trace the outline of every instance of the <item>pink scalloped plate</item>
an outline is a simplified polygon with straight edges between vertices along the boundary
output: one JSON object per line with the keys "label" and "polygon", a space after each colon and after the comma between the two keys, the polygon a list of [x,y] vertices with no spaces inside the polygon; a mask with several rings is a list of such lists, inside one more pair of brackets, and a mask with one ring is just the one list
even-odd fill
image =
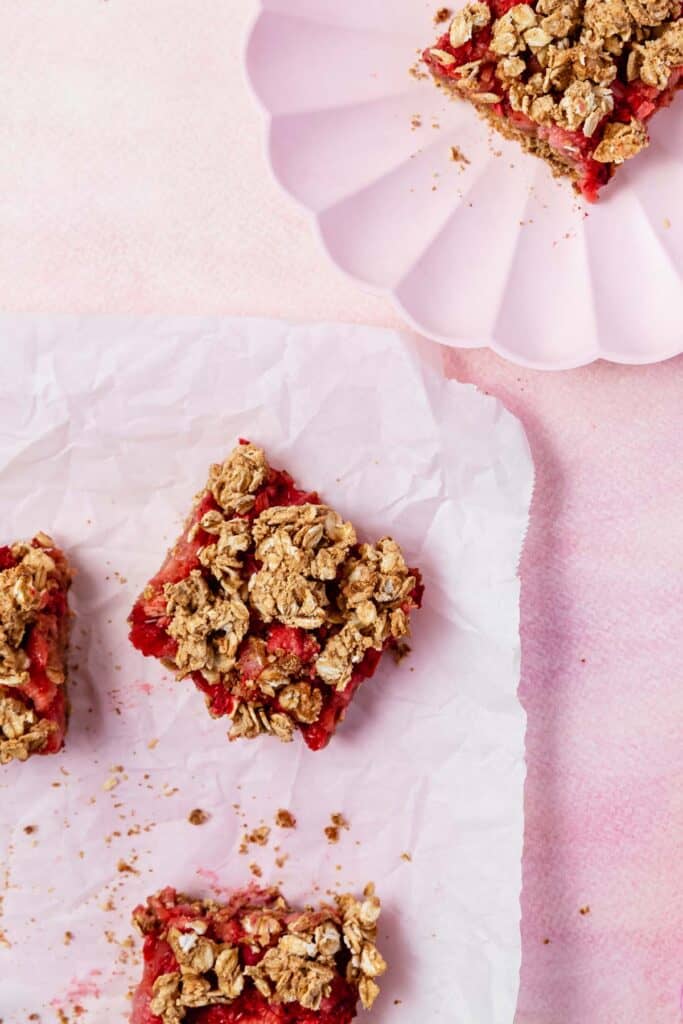
{"label": "pink scalloped plate", "polygon": [[[545,165],[489,131],[465,103],[449,99],[428,80],[410,74],[419,49],[435,41],[434,2],[404,0],[259,0],[261,6],[247,44],[246,62],[249,81],[268,118],[268,157],[277,182],[309,213],[332,262],[362,285],[391,297],[406,320],[421,333],[449,345],[466,348],[489,346],[515,363],[541,369],[565,369],[603,358],[622,363],[643,364],[662,360],[683,352],[683,97],[653,119],[651,148],[621,169],[597,206],[586,206],[566,183],[553,179]],[[469,162],[452,160],[452,146]]]}

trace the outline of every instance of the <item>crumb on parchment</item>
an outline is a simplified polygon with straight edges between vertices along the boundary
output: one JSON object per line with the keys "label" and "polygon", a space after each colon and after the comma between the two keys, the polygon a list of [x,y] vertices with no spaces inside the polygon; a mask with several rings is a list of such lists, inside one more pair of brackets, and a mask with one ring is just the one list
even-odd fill
{"label": "crumb on parchment", "polygon": [[329,843],[335,843],[339,842],[341,830],[349,830],[350,826],[343,814],[336,812],[330,815],[331,824],[324,829],[324,833]]}
{"label": "crumb on parchment", "polygon": [[210,816],[207,812],[199,808],[195,808],[189,813],[188,818],[189,823],[193,825],[198,826],[205,824],[209,820]]}
{"label": "crumb on parchment", "polygon": [[292,829],[296,827],[296,818],[292,812],[286,809],[280,808],[277,812],[275,818],[275,822],[278,827],[285,829]]}

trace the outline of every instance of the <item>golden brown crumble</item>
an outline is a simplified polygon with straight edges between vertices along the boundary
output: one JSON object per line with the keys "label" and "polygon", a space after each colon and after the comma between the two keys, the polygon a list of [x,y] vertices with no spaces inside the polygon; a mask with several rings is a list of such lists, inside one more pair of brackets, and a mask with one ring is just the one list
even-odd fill
{"label": "golden brown crumble", "polygon": [[355,667],[363,658],[368,649],[380,650],[388,639],[398,640],[409,633],[407,617],[401,606],[415,587],[416,579],[410,573],[398,545],[390,538],[384,538],[375,545],[366,544],[360,545],[359,554],[348,559],[344,566],[340,588],[339,605],[346,621],[341,630],[328,641],[316,663],[317,672],[324,681],[342,691],[349,681]]}
{"label": "golden brown crumble", "polygon": [[188,816],[188,820],[192,825],[199,826],[205,824],[209,819],[209,814],[205,811],[199,808],[194,808]]}
{"label": "golden brown crumble", "polygon": [[292,829],[296,827],[296,818],[292,812],[281,807],[277,812],[275,818],[275,822],[278,827],[288,829]]}
{"label": "golden brown crumble", "polygon": [[[12,555],[19,560],[17,566],[0,571],[0,685],[20,687],[28,680],[28,658],[22,647],[27,627],[34,619],[52,574],[56,572],[56,564],[46,550],[20,543],[12,547]],[[49,546],[53,546],[49,538],[45,538]]]}
{"label": "golden brown crumble", "polygon": [[324,581],[333,581],[357,539],[352,524],[343,522],[336,512],[324,505],[308,505],[268,508],[255,521],[253,531],[257,557],[263,567],[251,577],[249,585],[251,602],[266,623],[276,620],[290,626],[309,630],[319,628],[327,621],[329,601]]}
{"label": "golden brown crumble", "polygon": [[323,829],[328,842],[337,844],[339,842],[341,830],[349,830],[350,826],[347,820],[343,814],[337,812],[331,815],[331,824]]}
{"label": "golden brown crumble", "polygon": [[43,749],[53,727],[49,721],[39,720],[35,711],[18,699],[0,694],[0,764],[6,764],[15,758],[20,761],[25,761],[31,754]]}
{"label": "golden brown crumble", "polygon": [[175,660],[182,674],[200,671],[212,682],[234,667],[238,648],[248,629],[250,612],[237,593],[228,591],[224,587],[219,594],[211,589],[200,570],[193,570],[188,577],[176,583],[166,583],[164,589],[167,602],[167,611],[171,619],[167,628],[169,634],[179,642]]}
{"label": "golden brown crumble", "polygon": [[646,147],[648,143],[647,133],[643,125],[633,118],[630,124],[611,124],[607,126],[603,139],[593,155],[595,160],[601,162],[619,164],[636,155]]}
{"label": "golden brown crumble", "polygon": [[266,846],[270,836],[270,828],[267,826],[259,826],[246,835],[246,841],[249,843],[261,846]]}
{"label": "golden brown crumble", "polygon": [[[222,508],[206,513],[190,532],[190,538],[201,529],[216,539],[201,548],[198,555],[202,567],[178,582],[164,584],[169,635],[178,642],[174,665],[180,677],[198,671],[211,683],[222,682],[235,694],[229,738],[254,738],[267,732],[286,742],[291,740],[296,726],[312,724],[320,719],[326,685],[343,691],[368,650],[381,650],[388,641],[397,642],[408,633],[407,616],[402,608],[416,585],[397,544],[389,537],[375,544],[358,545],[354,527],[323,503],[270,507],[252,519],[239,517],[253,508],[255,494],[267,479],[269,470],[263,451],[253,445],[239,445],[223,464],[212,466],[207,488]],[[253,636],[241,647],[249,631],[250,613],[255,611],[262,621],[310,631],[323,628],[328,638],[315,663],[315,678],[294,653],[268,651],[264,641]],[[238,652],[261,667],[254,682],[241,682],[236,665]],[[252,550],[259,566],[247,581],[243,563],[248,552]],[[277,696],[277,711],[264,705]]]}
{"label": "golden brown crumble", "polygon": [[[271,1003],[297,1003],[313,1011],[319,1010],[323,999],[330,995],[332,983],[338,972],[336,957],[345,947],[348,957],[346,980],[356,987],[363,1006],[370,1009],[380,991],[376,979],[386,971],[386,962],[376,947],[377,927],[381,906],[373,885],[367,885],[362,901],[348,894],[335,896],[335,905],[293,914],[281,896],[269,907],[244,910],[240,921],[255,947],[267,950],[256,965],[243,967],[238,947],[212,940],[205,935],[207,925],[201,918],[189,921],[184,931],[172,925],[164,936],[170,945],[177,961],[177,970],[160,975],[154,982],[150,1010],[159,1016],[164,1024],[182,1024],[188,1009],[231,1004],[250,983]],[[154,929],[154,920],[143,909],[134,919],[143,935]],[[207,900],[201,906],[213,913],[221,908]]]}
{"label": "golden brown crumble", "polygon": [[246,444],[237,446],[226,460],[221,464],[216,464],[211,467],[208,484],[208,488],[220,506],[227,512],[245,513],[253,507],[255,494],[267,479],[268,467],[264,452],[254,445]]}
{"label": "golden brown crumble", "polygon": [[[500,92],[477,92],[481,59],[459,67],[454,86],[468,91],[473,101],[484,106],[499,102],[505,90],[512,107],[540,125],[557,125],[569,131],[580,131],[590,139],[614,110],[613,85],[624,65],[629,83],[638,79],[660,90],[665,89],[675,68],[683,64],[683,28],[681,0],[537,0],[536,4],[519,3],[493,21],[490,50],[500,58],[495,72],[501,84]],[[595,160],[617,164],[637,154],[648,143],[644,124],[634,120],[631,125],[607,124],[604,141],[596,148]],[[451,47],[457,48],[472,40],[475,31],[491,22],[492,14],[487,3],[470,3],[454,16],[449,31]],[[437,48],[429,53],[444,69],[457,64],[451,53]]]}
{"label": "golden brown crumble", "polygon": [[450,160],[461,165],[469,165],[470,161],[464,153],[456,146],[451,146],[449,150]]}

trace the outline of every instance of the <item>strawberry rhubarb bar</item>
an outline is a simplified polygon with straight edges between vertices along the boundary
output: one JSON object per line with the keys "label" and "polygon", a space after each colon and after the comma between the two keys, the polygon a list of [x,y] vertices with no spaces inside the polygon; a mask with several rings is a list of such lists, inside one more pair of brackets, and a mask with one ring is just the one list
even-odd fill
{"label": "strawberry rhubarb bar", "polygon": [[521,143],[526,150],[545,160],[556,175],[572,179],[575,189],[591,202],[596,201],[602,187],[610,180],[618,166],[648,147],[648,122],[656,112],[669,105],[683,84],[683,6],[680,0],[532,0],[522,3],[505,0],[485,0],[473,3],[456,12],[446,33],[423,56],[438,83],[469,101],[503,135]]}
{"label": "strawberry rhubarb bar", "polygon": [[66,659],[70,618],[67,596],[71,581],[71,574],[66,558],[45,533],[39,533],[29,542],[0,547],[0,765],[15,759],[25,761],[31,754],[50,754],[61,750],[65,736],[68,708],[66,689]]}
{"label": "strawberry rhubarb bar", "polygon": [[312,493],[298,489],[288,473],[271,468],[262,449],[242,441],[225,462],[212,466],[207,485],[198,496],[182,534],[134,606],[130,617],[131,641],[143,654],[159,658],[180,677],[190,677],[204,695],[211,715],[231,718],[230,739],[251,738],[268,733],[288,742],[299,729],[309,747],[316,750],[326,746],[360,684],[373,675],[384,651],[401,649],[409,629],[409,615],[421,602],[420,572],[408,567],[396,542],[387,536],[372,544],[358,542],[355,528]]}
{"label": "strawberry rhubarb bar", "polygon": [[369,885],[360,901],[349,895],[337,895],[332,904],[292,911],[278,890],[250,888],[234,894],[224,903],[189,898],[168,887],[134,910],[133,922],[144,937],[142,980],[134,996],[131,1024],[347,1024],[355,1018],[358,1001],[367,1009],[371,1008],[380,990],[376,980],[387,967],[375,944],[381,903]]}

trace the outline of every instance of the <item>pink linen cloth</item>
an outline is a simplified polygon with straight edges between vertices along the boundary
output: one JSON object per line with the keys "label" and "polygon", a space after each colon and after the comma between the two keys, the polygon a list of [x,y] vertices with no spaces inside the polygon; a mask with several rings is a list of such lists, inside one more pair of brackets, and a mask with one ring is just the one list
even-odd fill
{"label": "pink linen cloth", "polygon": [[[453,352],[446,355],[447,372],[498,394],[523,421],[533,447],[538,479],[527,546],[522,564],[523,699],[529,716],[526,856],[523,907],[524,962],[517,1024],[667,1024],[679,1020],[683,965],[683,742],[683,679],[680,610],[683,593],[683,480],[681,391],[683,360],[639,370],[602,364],[558,376],[523,371],[486,352]],[[3,42],[0,188],[0,307],[5,310],[247,314],[398,326],[400,321],[389,304],[346,281],[326,262],[300,213],[274,187],[265,169],[260,118],[244,84],[240,51],[253,6],[243,0],[144,0],[72,0],[66,4],[11,0],[0,15]]]}

